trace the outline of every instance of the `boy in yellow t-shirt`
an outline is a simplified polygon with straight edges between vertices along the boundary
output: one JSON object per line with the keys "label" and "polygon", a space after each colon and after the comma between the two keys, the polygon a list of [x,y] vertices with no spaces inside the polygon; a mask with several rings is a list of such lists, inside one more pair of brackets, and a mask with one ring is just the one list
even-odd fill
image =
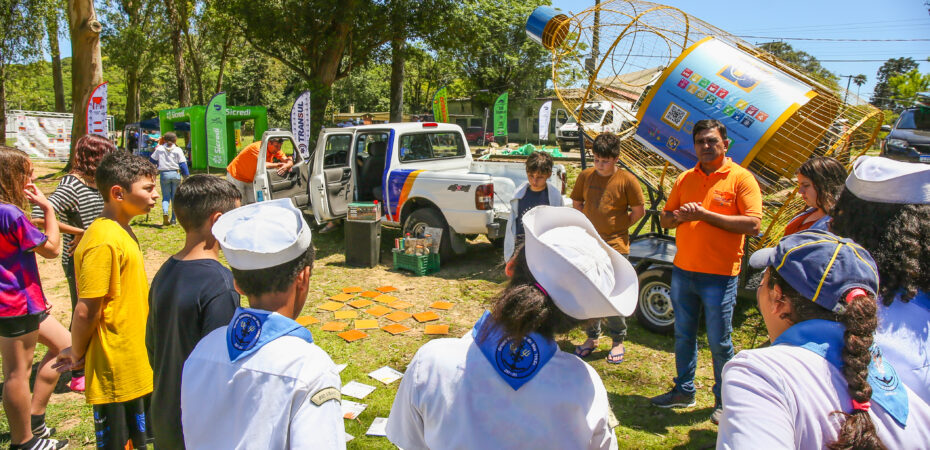
{"label": "boy in yellow t-shirt", "polygon": [[105,449],[142,448],[152,441],[151,429],[147,425],[148,407],[153,386],[153,377],[145,345],[146,324],[148,312],[148,284],[141,250],[129,223],[132,217],[148,213],[158,197],[155,187],[156,167],[141,157],[123,152],[113,152],[103,158],[96,172],[96,183],[104,201],[103,214],[87,228],[74,254],[75,268],[79,300],[72,321],[72,347],[61,351],[57,365],[60,372],[85,365],[86,399],[93,406],[97,447]]}

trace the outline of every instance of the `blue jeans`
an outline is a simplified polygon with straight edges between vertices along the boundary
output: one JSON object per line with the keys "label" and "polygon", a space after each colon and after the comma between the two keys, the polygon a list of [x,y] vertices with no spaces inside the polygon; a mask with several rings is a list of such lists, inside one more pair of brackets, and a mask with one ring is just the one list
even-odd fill
{"label": "blue jeans", "polygon": [[171,221],[175,222],[175,215],[172,207],[170,209],[170,204],[181,181],[181,174],[177,171],[164,171],[160,173],[160,181],[162,196],[162,204],[163,214],[167,215],[169,210],[171,211]]}
{"label": "blue jeans", "polygon": [[715,383],[713,389],[716,403],[721,405],[721,376],[723,365],[733,357],[734,353],[731,337],[732,329],[732,318],[736,300],[738,277],[692,272],[673,267],[671,286],[671,295],[674,309],[675,351],[677,376],[675,380],[676,389],[688,393],[695,393],[694,381],[697,363],[697,340],[698,322],[702,304],[704,308],[708,343],[712,354]]}

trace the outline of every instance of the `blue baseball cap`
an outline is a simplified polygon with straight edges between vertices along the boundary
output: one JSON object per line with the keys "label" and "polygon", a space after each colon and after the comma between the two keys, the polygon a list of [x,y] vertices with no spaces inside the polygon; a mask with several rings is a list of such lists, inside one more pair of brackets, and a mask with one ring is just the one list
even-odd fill
{"label": "blue baseball cap", "polygon": [[759,269],[771,267],[792,287],[804,297],[829,310],[839,313],[845,311],[845,294],[855,288],[862,288],[875,296],[878,288],[879,280],[876,264],[870,254],[862,247],[849,239],[842,238],[825,231],[817,230],[806,230],[782,238],[775,247],[761,249],[752,254],[749,262],[752,267]]}

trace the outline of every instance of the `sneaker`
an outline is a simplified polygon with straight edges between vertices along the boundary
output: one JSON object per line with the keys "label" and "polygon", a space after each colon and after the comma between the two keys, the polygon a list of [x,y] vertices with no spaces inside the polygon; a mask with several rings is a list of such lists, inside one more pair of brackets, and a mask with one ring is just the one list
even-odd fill
{"label": "sneaker", "polygon": [[85,390],[85,379],[84,375],[79,377],[73,377],[69,385],[70,389],[75,392],[79,392],[83,393]]}
{"label": "sneaker", "polygon": [[691,407],[696,405],[694,393],[686,393],[681,391],[676,388],[673,388],[668,392],[650,399],[653,405],[663,408]]}
{"label": "sneaker", "polygon": [[57,439],[38,439],[38,441],[32,446],[30,450],[60,450],[68,448],[69,441],[66,439],[59,440]]}
{"label": "sneaker", "polygon": [[719,425],[720,419],[722,418],[723,410],[722,405],[716,405],[715,408],[710,417],[710,421],[715,425]]}
{"label": "sneaker", "polygon": [[53,435],[56,431],[56,429],[52,427],[48,427],[44,424],[39,428],[34,428],[32,431],[33,435],[40,439],[44,439],[48,438]]}

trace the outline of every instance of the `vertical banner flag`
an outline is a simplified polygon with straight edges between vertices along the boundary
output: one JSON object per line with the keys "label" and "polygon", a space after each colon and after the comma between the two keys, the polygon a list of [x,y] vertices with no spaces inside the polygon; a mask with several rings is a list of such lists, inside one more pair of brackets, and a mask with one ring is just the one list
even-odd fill
{"label": "vertical banner flag", "polygon": [[101,136],[105,138],[109,138],[108,134],[107,113],[107,81],[96,87],[90,95],[86,109],[86,134],[92,134]]}
{"label": "vertical banner flag", "polygon": [[434,121],[439,122],[448,122],[447,95],[447,90],[445,86],[444,88],[439,89],[435,95],[433,101],[433,109]]}
{"label": "vertical banner flag", "polygon": [[727,154],[736,163],[746,167],[781,125],[817,94],[809,86],[786,74],[777,68],[721,41],[708,37],[689,47],[668,67],[647,96],[638,111],[639,124],[635,138],[644,145],[663,155],[681,169],[693,168],[697,162],[693,147],[692,128],[697,121],[704,119],[717,119],[725,125],[731,142]]}
{"label": "vertical banner flag", "polygon": [[507,122],[508,114],[508,93],[506,92],[499,96],[494,105],[494,136],[507,136],[508,132]]}
{"label": "vertical banner flag", "polygon": [[541,107],[539,111],[539,120],[538,124],[539,132],[539,140],[548,140],[549,132],[550,117],[551,113],[551,107],[552,101],[546,101]]}
{"label": "vertical banner flag", "polygon": [[304,91],[295,102],[291,110],[290,118],[291,122],[291,130],[296,141],[296,145],[301,156],[305,160],[309,158],[309,148],[311,131],[310,110],[311,104],[310,91]]}
{"label": "vertical banner flag", "polygon": [[205,114],[207,154],[208,167],[225,168],[227,164],[226,158],[227,154],[226,103],[226,96],[225,92],[221,92],[213,96],[207,106]]}

